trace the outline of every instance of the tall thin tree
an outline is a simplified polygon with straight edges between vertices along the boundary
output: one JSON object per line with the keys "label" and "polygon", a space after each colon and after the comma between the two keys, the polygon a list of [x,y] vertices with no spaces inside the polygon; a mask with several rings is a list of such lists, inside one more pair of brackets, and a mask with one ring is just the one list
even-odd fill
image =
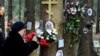
{"label": "tall thin tree", "polygon": [[22,4],[22,0],[19,0],[19,19],[21,22],[21,13],[22,7],[21,9]]}
{"label": "tall thin tree", "polygon": [[100,2],[99,4],[100,0],[98,0],[97,7],[97,17],[96,21],[97,19],[96,26],[96,33],[99,33],[100,31],[99,27],[100,28],[99,22],[100,24],[100,11],[99,13],[100,7],[99,8]]}
{"label": "tall thin tree", "polygon": [[35,23],[34,10],[34,0],[25,0],[26,5],[25,3],[26,11],[27,24],[30,24],[26,26],[28,26],[31,27],[27,29],[27,33],[32,32],[30,31],[35,31]]}
{"label": "tall thin tree", "polygon": [[12,11],[12,0],[8,0],[8,26],[10,29],[11,25],[13,16]]}

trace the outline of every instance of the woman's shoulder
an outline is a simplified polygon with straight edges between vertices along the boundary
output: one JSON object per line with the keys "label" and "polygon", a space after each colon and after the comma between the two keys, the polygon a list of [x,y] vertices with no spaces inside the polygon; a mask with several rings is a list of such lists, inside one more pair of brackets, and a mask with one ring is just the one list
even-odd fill
{"label": "woman's shoulder", "polygon": [[18,33],[14,34],[16,33],[11,33],[13,34],[10,34],[6,37],[5,42],[11,42],[9,43],[14,42],[22,42],[23,41],[21,37]]}

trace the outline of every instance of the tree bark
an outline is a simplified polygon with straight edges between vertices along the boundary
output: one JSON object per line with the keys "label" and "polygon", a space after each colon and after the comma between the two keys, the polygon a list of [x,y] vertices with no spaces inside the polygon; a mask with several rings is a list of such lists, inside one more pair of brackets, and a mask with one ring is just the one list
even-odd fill
{"label": "tree bark", "polygon": [[9,23],[11,19],[12,21],[12,0],[9,0],[8,3],[8,21]]}
{"label": "tree bark", "polygon": [[[56,41],[52,43],[51,44],[49,48],[48,47],[46,48],[46,47],[41,46],[41,50],[40,50],[40,56],[56,56],[56,54],[59,49],[62,50],[62,48],[58,48],[57,44],[58,44],[58,41],[59,39],[62,39],[62,25],[61,24],[62,24],[62,19],[61,19],[62,18],[63,12],[62,12],[63,11],[63,0],[54,0],[54,1],[57,1],[57,4],[53,4],[51,5],[51,12],[53,12],[53,14],[51,18],[48,17],[48,15],[49,13],[45,11],[49,9],[47,7],[48,7],[48,4],[42,4],[43,6],[42,6],[42,17],[44,22],[43,23],[44,24],[44,33],[45,33],[45,35],[46,35],[47,32],[46,32],[46,30],[45,30],[45,23],[46,23],[46,21],[50,20],[50,21],[53,21],[55,29],[58,31],[58,34],[57,34],[57,41]],[[47,0],[49,2],[49,0]],[[53,2],[53,0],[51,0]],[[45,37],[47,37],[45,36]],[[45,0],[46,1],[46,0]],[[51,14],[51,13],[50,13]]]}
{"label": "tree bark", "polygon": [[[72,36],[71,33],[69,30],[66,30],[65,28],[63,28],[63,37],[65,41],[64,41],[64,45],[66,45],[64,46],[63,51],[64,51],[64,54],[65,56],[77,56],[77,50],[78,50],[78,43],[75,44],[75,46],[72,47],[70,47],[70,44],[72,40],[71,36]],[[64,7],[67,5],[67,3],[71,3],[74,2],[74,3],[79,0],[64,0],[65,2],[64,2]],[[65,22],[63,25],[68,23],[66,22],[67,20],[64,20]],[[65,15],[65,19],[67,19]],[[65,9],[65,8],[64,8]],[[64,26],[63,26],[64,27]]]}
{"label": "tree bark", "polygon": [[[41,18],[41,10],[42,12],[41,7],[41,1],[43,0],[34,0],[34,17],[35,21],[34,21],[36,25],[36,22],[39,22],[40,24],[40,20],[44,20]],[[31,56],[39,56],[40,52],[40,48],[37,49],[37,50],[31,53]],[[43,22],[42,21],[42,23],[43,23]],[[35,27],[35,26],[34,25],[34,27]]]}
{"label": "tree bark", "polygon": [[100,0],[98,0],[97,5],[97,17],[96,21],[97,19],[96,24],[96,33],[97,35],[100,31],[100,28],[99,30],[100,27],[100,23],[99,25],[100,21],[100,11],[99,13],[100,7],[99,8],[100,2],[99,4]]}
{"label": "tree bark", "polygon": [[[27,23],[31,22],[32,24],[32,29],[31,30],[27,30],[27,33],[34,31],[35,31],[35,22],[36,20],[40,20],[41,18],[41,0],[25,0],[25,4],[26,10],[25,15],[26,21]],[[32,52],[30,56],[39,56],[39,48],[38,51],[36,51]]]}
{"label": "tree bark", "polygon": [[[84,0],[85,1],[82,0],[80,1],[83,2],[83,5],[87,4],[85,8],[86,10],[84,14],[85,19],[84,17],[81,21],[82,22],[80,27],[79,32],[80,33],[79,36],[80,36],[79,39],[80,39],[79,44],[78,56],[96,56],[96,54],[93,49],[93,45],[92,34],[92,22],[90,21],[93,21],[93,15],[91,16],[88,15],[87,10],[90,8],[92,8],[92,2],[94,1],[90,0],[86,0],[88,1]],[[86,32],[83,30],[86,29]]]}
{"label": "tree bark", "polygon": [[35,31],[35,19],[34,14],[35,16],[34,12],[35,14],[34,5],[34,0],[25,0],[26,11],[26,15],[27,21],[26,19],[27,23],[31,23],[31,25],[29,26],[31,26],[30,30],[27,30],[27,34],[28,33],[32,31]]}
{"label": "tree bark", "polygon": [[21,21],[21,11],[22,7],[21,9],[22,4],[22,0],[19,0],[19,21]]}

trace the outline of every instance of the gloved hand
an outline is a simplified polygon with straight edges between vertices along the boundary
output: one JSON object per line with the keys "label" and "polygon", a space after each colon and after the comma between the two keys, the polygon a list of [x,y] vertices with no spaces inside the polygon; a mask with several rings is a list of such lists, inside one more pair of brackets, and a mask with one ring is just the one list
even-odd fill
{"label": "gloved hand", "polygon": [[26,40],[27,42],[31,41],[34,36],[36,36],[36,33],[34,32],[32,32],[26,35]]}

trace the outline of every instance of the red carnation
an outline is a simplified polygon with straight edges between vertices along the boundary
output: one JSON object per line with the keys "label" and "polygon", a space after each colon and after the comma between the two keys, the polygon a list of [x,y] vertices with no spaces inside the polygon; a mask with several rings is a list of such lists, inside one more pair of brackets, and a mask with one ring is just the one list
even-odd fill
{"label": "red carnation", "polygon": [[26,35],[26,41],[28,42],[32,40],[32,38],[37,34],[34,32],[32,32]]}
{"label": "red carnation", "polygon": [[46,39],[41,39],[40,41],[40,45],[47,47],[50,47],[50,43],[45,40]]}

